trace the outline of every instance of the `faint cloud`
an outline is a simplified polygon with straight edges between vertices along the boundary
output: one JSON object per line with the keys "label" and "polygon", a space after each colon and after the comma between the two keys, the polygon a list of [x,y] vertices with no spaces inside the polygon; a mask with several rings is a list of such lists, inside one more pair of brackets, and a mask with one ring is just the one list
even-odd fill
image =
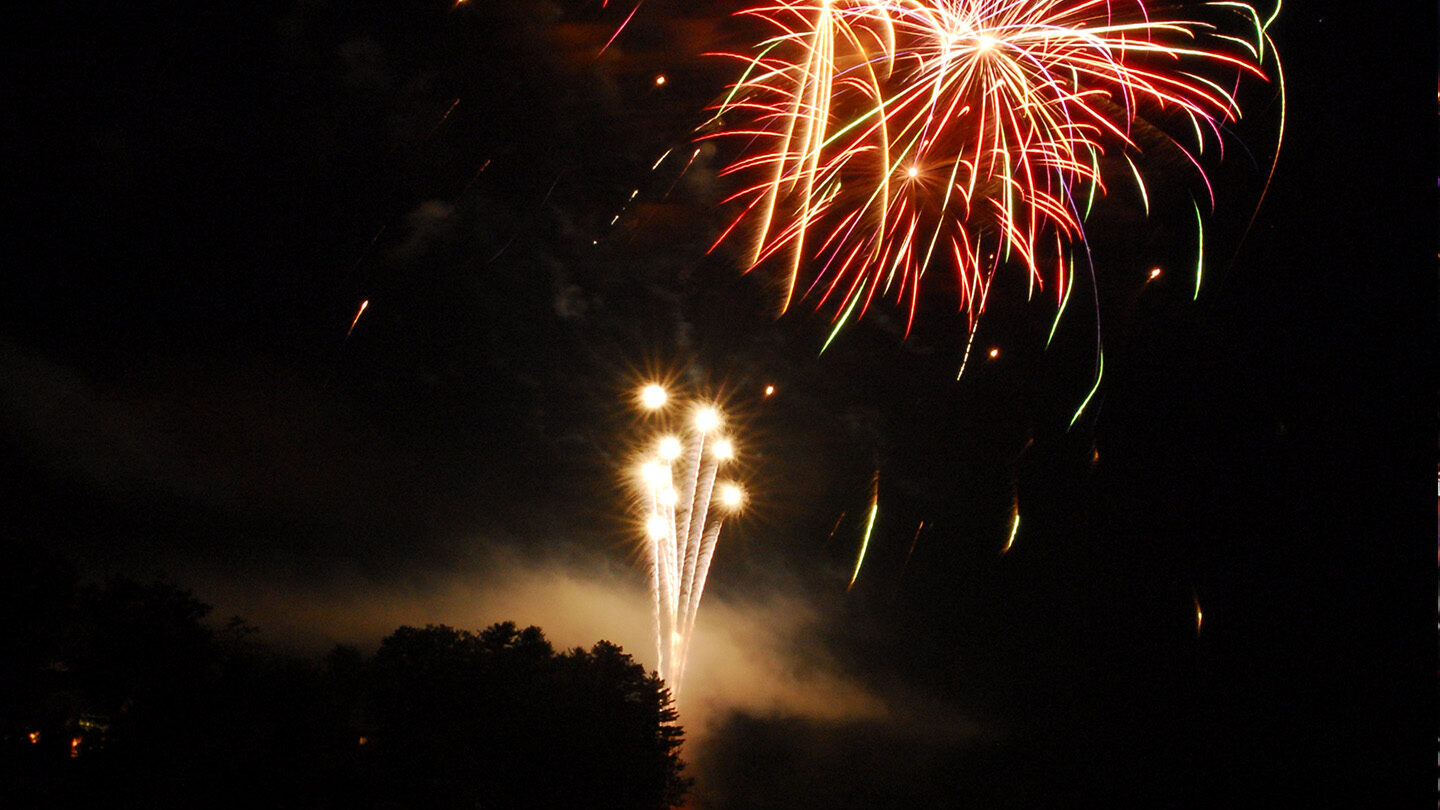
{"label": "faint cloud", "polygon": [[392,255],[403,260],[411,260],[424,253],[432,246],[448,238],[454,230],[453,226],[455,209],[452,204],[439,200],[426,200],[405,216],[408,231],[403,241],[393,249]]}

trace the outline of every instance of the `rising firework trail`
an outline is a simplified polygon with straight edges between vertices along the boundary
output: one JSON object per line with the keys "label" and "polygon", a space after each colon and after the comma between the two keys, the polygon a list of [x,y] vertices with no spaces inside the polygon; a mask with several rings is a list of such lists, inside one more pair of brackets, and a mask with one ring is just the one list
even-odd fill
{"label": "rising firework trail", "polygon": [[1192,17],[1173,17],[1179,5],[1130,0],[774,0],[740,11],[773,31],[748,51],[732,54],[742,71],[701,138],[727,138],[746,145],[726,171],[743,179],[731,200],[739,212],[717,241],[749,237],[748,267],[777,266],[786,280],[782,311],[800,296],[833,313],[834,334],[880,299],[892,299],[906,311],[909,334],[926,272],[940,268],[953,280],[972,335],[998,268],[1017,265],[1028,275],[1031,294],[1047,285],[1062,310],[1075,270],[1094,273],[1083,225],[1096,198],[1115,185],[1134,186],[1147,214],[1152,206],[1143,173],[1145,150],[1165,149],[1193,170],[1194,183],[1213,207],[1214,195],[1201,158],[1207,144],[1223,148],[1222,133],[1241,116],[1239,90],[1249,82],[1278,79],[1283,133],[1283,76],[1267,31],[1270,24],[1249,2],[1194,3]]}
{"label": "rising firework trail", "polygon": [[[649,458],[641,465],[639,478],[656,638],[657,668],[674,694],[680,691],[698,610],[725,515],[743,505],[744,492],[738,485],[718,480],[719,468],[735,458],[733,442],[722,434],[724,416],[712,404],[695,403],[679,408],[684,412],[677,432],[663,434],[653,442]],[[671,406],[667,392],[657,384],[643,387],[637,399],[644,410],[658,414]]]}

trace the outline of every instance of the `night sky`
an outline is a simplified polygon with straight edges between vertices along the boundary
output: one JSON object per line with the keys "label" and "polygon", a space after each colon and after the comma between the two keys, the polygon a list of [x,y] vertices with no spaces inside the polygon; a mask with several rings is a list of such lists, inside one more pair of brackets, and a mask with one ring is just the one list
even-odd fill
{"label": "night sky", "polygon": [[[1431,796],[1436,726],[1430,517],[1435,440],[1435,17],[1384,5],[1292,2],[1272,29],[1290,82],[1286,138],[1273,184],[1251,227],[1278,118],[1272,87],[1254,90],[1221,158],[1208,152],[1218,205],[1207,221],[1205,286],[1193,301],[1194,224],[1183,167],[1156,159],[1151,216],[1117,190],[1087,224],[1098,282],[1044,349],[1054,305],[1026,301],[1023,277],[999,277],[964,377],[955,379],[966,336],[951,290],[933,289],[909,338],[900,313],[880,304],[821,353],[830,319],[803,303],[777,319],[774,276],[746,274],[735,243],[706,252],[725,224],[727,144],[706,144],[684,172],[695,128],[732,78],[733,65],[705,54],[744,46],[737,0],[646,0],[613,48],[596,56],[632,5],[583,0],[391,3],[306,1],[230,4],[51,4],[11,28],[3,122],[8,196],[0,367],[7,541],[62,553],[89,576],[167,577],[281,645],[309,654],[343,641],[370,648],[399,624],[538,624],[562,647],[610,638],[653,667],[646,580],[624,475],[647,430],[628,397],[654,376],[727,406],[752,503],[726,527],[712,570],[681,710],[697,807],[1064,807],[1096,795],[1156,806],[1209,806],[1247,796],[1324,804],[1340,797]],[[858,581],[847,590],[877,469],[880,515]],[[1105,381],[1081,420],[1067,424],[1093,382],[1096,297],[1105,347]],[[1023,520],[1005,555],[1012,503]]]}

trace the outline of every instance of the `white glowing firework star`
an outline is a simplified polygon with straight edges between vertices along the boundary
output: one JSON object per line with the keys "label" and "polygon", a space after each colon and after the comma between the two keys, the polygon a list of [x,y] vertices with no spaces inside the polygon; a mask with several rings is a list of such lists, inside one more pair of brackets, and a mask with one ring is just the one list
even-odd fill
{"label": "white glowing firework star", "polygon": [[[683,420],[675,432],[663,434],[650,445],[649,458],[640,466],[639,485],[654,611],[658,670],[673,693],[679,694],[698,608],[725,514],[738,508],[744,502],[744,491],[734,483],[717,483],[719,468],[735,457],[733,442],[723,434],[724,417],[715,406],[701,403],[682,406]],[[639,394],[638,401],[645,410],[657,413],[671,405],[668,395],[659,385],[648,385]]]}

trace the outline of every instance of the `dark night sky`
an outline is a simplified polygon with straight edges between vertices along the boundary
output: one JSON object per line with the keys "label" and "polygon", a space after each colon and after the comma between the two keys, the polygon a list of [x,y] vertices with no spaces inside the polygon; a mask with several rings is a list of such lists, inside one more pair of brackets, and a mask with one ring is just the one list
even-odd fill
{"label": "dark night sky", "polygon": [[[739,43],[734,0],[648,0],[613,50],[593,56],[630,7],[589,0],[367,3],[307,1],[248,4],[53,4],[12,29],[3,127],[9,194],[0,410],[8,478],[6,533],[16,545],[54,548],[93,576],[166,574],[286,645],[371,644],[399,623],[532,621],[571,645],[610,635],[645,657],[626,604],[647,615],[620,471],[640,434],[624,398],[643,375],[660,372],[728,403],[737,423],[754,505],[727,529],[707,594],[728,675],[705,681],[690,716],[698,798],[706,807],[1065,806],[1088,794],[1203,806],[1248,794],[1318,800],[1431,790],[1434,722],[1430,484],[1434,458],[1434,17],[1331,2],[1289,4],[1272,31],[1286,60],[1291,112],[1276,181],[1243,245],[1276,117],[1264,93],[1215,169],[1220,205],[1207,226],[1207,285],[1191,302],[1189,206],[1157,166],[1157,214],[1145,221],[1126,200],[1107,201],[1091,226],[1107,355],[1098,407],[1068,432],[1067,419],[1090,385],[1094,323],[1077,307],[1049,352],[1040,351],[1051,313],[1001,281],[976,343],[1003,349],[955,382],[962,326],[937,295],[909,341],[883,306],[818,355],[828,319],[802,306],[777,320],[764,276],[742,276],[731,248],[705,253],[719,227],[723,156],[710,147],[680,176],[691,132],[728,78],[726,63],[701,54]],[[872,476],[879,468],[881,516],[861,580],[845,594]],[[1014,550],[1001,557],[1014,492],[1024,520]],[[1155,263],[1178,271],[1141,288]],[[1194,634],[1193,600],[1205,607],[1204,633]],[[345,333],[362,299],[371,304],[348,339]]]}

